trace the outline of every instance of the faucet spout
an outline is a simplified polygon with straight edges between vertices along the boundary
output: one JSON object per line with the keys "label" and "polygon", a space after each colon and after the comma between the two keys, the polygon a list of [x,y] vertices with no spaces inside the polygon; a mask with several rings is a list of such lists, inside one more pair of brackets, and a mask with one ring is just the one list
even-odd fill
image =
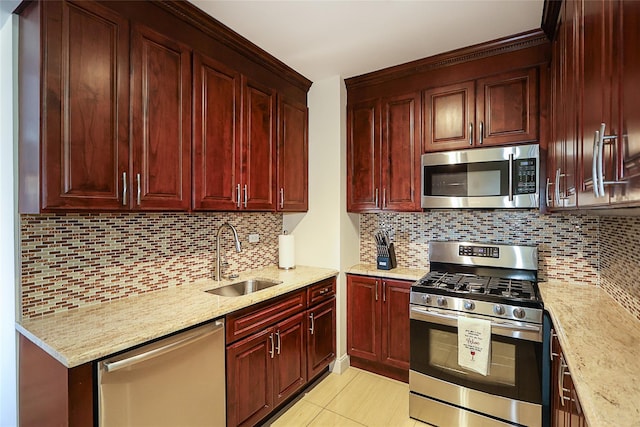
{"label": "faucet spout", "polygon": [[227,222],[221,225],[217,230],[216,243],[216,280],[219,281],[221,280],[221,265],[220,261],[221,257],[220,242],[220,238],[223,228],[228,227],[230,228],[233,234],[236,252],[241,252],[241,245],[236,228],[232,225]]}

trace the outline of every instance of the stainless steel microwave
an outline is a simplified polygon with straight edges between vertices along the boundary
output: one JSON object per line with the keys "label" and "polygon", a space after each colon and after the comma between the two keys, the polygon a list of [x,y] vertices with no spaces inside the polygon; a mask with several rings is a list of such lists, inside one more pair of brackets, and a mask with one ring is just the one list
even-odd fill
{"label": "stainless steel microwave", "polygon": [[457,151],[426,153],[421,156],[422,176],[421,207],[428,208],[539,208],[539,144],[517,146],[469,149]]}

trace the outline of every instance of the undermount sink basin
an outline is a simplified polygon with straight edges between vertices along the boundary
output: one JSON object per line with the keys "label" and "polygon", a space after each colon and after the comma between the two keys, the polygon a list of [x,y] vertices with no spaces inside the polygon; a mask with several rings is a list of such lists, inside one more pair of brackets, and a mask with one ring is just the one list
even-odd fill
{"label": "undermount sink basin", "polygon": [[245,295],[283,283],[280,281],[275,281],[267,279],[248,279],[242,281],[223,286],[218,288],[208,290],[205,292],[227,297],[232,297]]}

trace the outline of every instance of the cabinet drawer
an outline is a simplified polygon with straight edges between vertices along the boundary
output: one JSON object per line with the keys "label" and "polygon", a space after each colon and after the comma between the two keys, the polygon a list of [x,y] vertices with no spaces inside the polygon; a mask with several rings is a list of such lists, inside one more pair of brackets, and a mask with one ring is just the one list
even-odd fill
{"label": "cabinet drawer", "polygon": [[282,320],[307,308],[306,299],[306,290],[303,289],[283,296],[254,305],[230,314],[226,318],[227,323],[226,336],[226,342],[229,344],[239,339],[247,336]]}
{"label": "cabinet drawer", "polygon": [[336,277],[331,277],[308,287],[307,290],[308,306],[311,306],[317,303],[328,299],[335,296],[336,290]]}

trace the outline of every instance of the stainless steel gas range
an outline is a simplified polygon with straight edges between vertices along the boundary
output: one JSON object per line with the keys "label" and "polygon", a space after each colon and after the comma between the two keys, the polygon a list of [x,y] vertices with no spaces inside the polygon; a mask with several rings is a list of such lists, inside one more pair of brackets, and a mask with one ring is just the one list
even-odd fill
{"label": "stainless steel gas range", "polygon": [[[542,426],[543,410],[543,315],[543,306],[537,286],[537,248],[527,246],[514,246],[460,242],[429,242],[430,272],[412,285],[410,299],[410,416],[436,426],[482,426],[511,425]],[[458,339],[470,321],[485,327],[485,347],[478,347],[487,357],[484,372],[470,369],[465,360],[467,343]]]}

